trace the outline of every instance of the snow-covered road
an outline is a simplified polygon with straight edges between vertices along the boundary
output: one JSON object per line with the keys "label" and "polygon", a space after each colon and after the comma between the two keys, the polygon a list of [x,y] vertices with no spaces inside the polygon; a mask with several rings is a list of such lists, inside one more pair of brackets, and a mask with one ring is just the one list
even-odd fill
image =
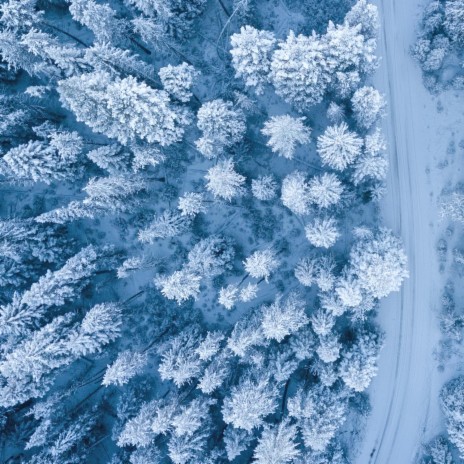
{"label": "snow-covered road", "polygon": [[437,216],[436,197],[442,186],[430,173],[430,168],[436,165],[437,150],[444,150],[441,154],[446,154],[446,114],[437,113],[436,103],[422,85],[420,70],[409,56],[409,49],[414,39],[421,7],[416,0],[378,0],[382,27],[378,52],[383,58],[374,84],[385,93],[389,102],[389,113],[383,125],[389,144],[391,166],[388,181],[388,193],[382,205],[384,223],[403,238],[409,261],[410,276],[400,293],[390,296],[381,305],[379,322],[386,333],[386,344],[379,363],[379,372],[370,389],[372,413],[367,423],[364,441],[356,461],[359,464],[413,464],[423,442],[439,432],[442,425],[437,396],[443,379],[437,368],[434,353],[439,337],[436,312],[442,285],[435,249],[437,229]]}

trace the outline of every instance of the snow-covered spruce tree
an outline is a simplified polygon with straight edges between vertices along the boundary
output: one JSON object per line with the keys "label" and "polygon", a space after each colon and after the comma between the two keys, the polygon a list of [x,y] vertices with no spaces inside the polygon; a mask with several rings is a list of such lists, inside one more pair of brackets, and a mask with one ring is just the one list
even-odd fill
{"label": "snow-covered spruce tree", "polygon": [[164,297],[171,300],[175,300],[180,304],[191,298],[196,298],[200,291],[200,285],[202,277],[188,269],[182,269],[170,275],[164,276],[157,276],[154,281],[157,288],[159,288]]}
{"label": "snow-covered spruce tree", "polygon": [[86,153],[86,156],[99,167],[112,175],[127,171],[129,164],[129,156],[128,152],[122,149],[122,147],[117,144],[112,144],[104,146],[92,150]]}
{"label": "snow-covered spruce tree", "polygon": [[373,72],[377,66],[377,58],[375,54],[376,42],[375,38],[367,39],[361,34],[362,24],[351,26],[346,22],[342,25],[335,25],[329,21],[327,32],[323,37],[324,44],[326,51],[325,58],[331,78],[331,86],[341,98],[348,98],[355,91],[364,76]]}
{"label": "snow-covered spruce tree", "polygon": [[191,122],[186,110],[172,103],[167,92],[154,89],[130,76],[122,79],[118,77],[114,78],[107,72],[94,72],[72,77],[58,82],[58,90],[62,103],[75,114],[78,121],[82,121],[95,131],[116,139],[123,145],[141,139],[150,143],[156,142],[163,146],[167,146],[180,141],[183,136],[185,126]]}
{"label": "snow-covered spruce tree", "polygon": [[103,385],[107,386],[112,385],[121,386],[126,384],[134,377],[142,372],[147,363],[147,354],[137,352],[125,351],[118,354],[117,359],[112,364],[107,366],[102,382]]}
{"label": "snow-covered spruce tree", "polygon": [[289,419],[284,419],[278,424],[272,427],[266,426],[263,431],[256,447],[254,451],[254,463],[259,464],[288,464],[293,462],[300,454],[297,443],[297,429],[295,424],[290,424]]}
{"label": "snow-covered spruce tree", "polygon": [[61,135],[55,134],[61,139],[57,139],[55,144],[53,138],[49,144],[39,141],[31,141],[26,144],[20,145],[8,151],[1,160],[0,169],[0,173],[5,176],[13,182],[26,182],[28,181],[50,183],[55,181],[68,179],[76,175],[78,167],[77,168],[78,157],[82,149],[82,139],[74,132]]}
{"label": "snow-covered spruce tree", "polygon": [[191,382],[193,378],[198,378],[201,373],[201,367],[203,363],[196,351],[201,340],[198,332],[198,328],[194,326],[185,330],[181,333],[173,338],[168,342],[167,346],[162,349],[160,366],[158,368],[160,375],[163,380],[171,380],[179,387],[187,383]]}
{"label": "snow-covered spruce tree", "polygon": [[342,350],[342,359],[339,369],[339,374],[347,386],[358,392],[364,391],[369,385],[371,381],[377,374],[377,361],[382,344],[381,337],[374,332],[363,331],[358,334],[356,340],[353,345],[346,350]]}
{"label": "snow-covered spruce tree", "polygon": [[25,283],[36,276],[45,263],[60,263],[68,254],[68,242],[64,234],[65,230],[52,224],[42,225],[28,219],[10,219],[0,221],[0,285],[5,288],[12,286],[17,291]]}
{"label": "snow-covered spruce tree", "polygon": [[329,334],[319,337],[319,345],[316,350],[319,357],[324,363],[333,363],[339,359],[342,346],[337,337],[335,333],[331,332]]}
{"label": "snow-covered spruce tree", "polygon": [[361,25],[361,34],[367,39],[375,39],[377,36],[379,28],[379,18],[377,6],[370,3],[366,0],[358,0],[356,3],[345,16],[345,21],[351,26]]}
{"label": "snow-covered spruce tree", "polygon": [[458,448],[461,458],[464,458],[464,377],[458,377],[448,382],[443,388],[440,395],[442,409],[447,420],[447,429],[449,440]]}
{"label": "snow-covered spruce tree", "polygon": [[356,277],[352,274],[348,273],[348,274],[342,277],[337,281],[335,291],[337,296],[340,301],[345,307],[352,308],[358,307],[362,302],[363,298],[363,294],[362,289]]}
{"label": "snow-covered spruce tree", "polygon": [[264,175],[252,180],[251,188],[253,196],[259,200],[264,201],[268,201],[276,198],[278,185],[273,176],[269,175]]}
{"label": "snow-covered spruce tree", "polygon": [[324,451],[346,419],[347,405],[346,398],[334,391],[320,385],[316,385],[306,391],[299,389],[295,395],[288,400],[288,407],[289,415],[297,419],[297,425],[302,434],[305,446],[315,451]]}
{"label": "snow-covered spruce tree", "polygon": [[295,151],[298,144],[308,144],[310,140],[311,129],[304,125],[305,118],[294,118],[288,115],[283,115],[279,116],[274,116],[264,124],[264,126],[261,132],[270,138],[267,144],[272,150],[274,152],[288,159],[292,159]]}
{"label": "snow-covered spruce tree", "polygon": [[306,225],[305,229],[305,233],[308,240],[313,246],[317,247],[330,248],[336,242],[340,235],[337,226],[336,220],[330,217],[323,217],[321,218],[317,218],[312,222]]}
{"label": "snow-covered spruce tree", "polygon": [[463,0],[447,0],[445,3],[445,20],[444,25],[447,32],[452,39],[454,41],[460,44],[464,43],[464,4]]}
{"label": "snow-covered spruce tree", "polygon": [[204,103],[198,111],[197,116],[198,120],[197,125],[202,132],[202,137],[195,142],[198,150],[207,158],[213,158],[222,153],[224,149],[233,145],[241,141],[246,133],[245,115],[241,109],[234,107],[232,102],[217,99]]}
{"label": "snow-covered spruce tree", "polygon": [[388,160],[385,155],[386,143],[380,129],[378,129],[365,137],[363,153],[354,164],[353,179],[354,184],[357,185],[366,180],[383,181],[386,177],[389,165]]}
{"label": "snow-covered spruce tree", "polygon": [[290,31],[286,41],[279,43],[278,48],[272,55],[270,76],[277,94],[300,110],[306,109],[322,101],[324,95],[330,80],[329,70],[327,66],[326,53],[326,47],[319,37],[315,35],[309,37],[302,35],[295,36],[294,32]]}
{"label": "snow-covered spruce tree", "polygon": [[307,189],[308,200],[316,205],[320,208],[327,208],[336,204],[340,201],[343,190],[343,187],[341,182],[335,174],[329,173],[325,173],[321,175],[313,177],[309,182]]}
{"label": "snow-covered spruce tree", "polygon": [[295,214],[301,215],[305,215],[309,213],[311,198],[309,192],[309,184],[307,183],[305,175],[299,171],[294,171],[294,172],[286,176],[282,182],[281,195],[282,203]]}
{"label": "snow-covered spruce tree", "polygon": [[107,72],[116,76],[129,74],[142,79],[153,80],[154,76],[154,72],[153,67],[141,60],[139,56],[127,50],[113,46],[107,42],[96,42],[93,46],[86,49],[84,57],[86,63],[92,66],[94,71],[98,71]]}
{"label": "snow-covered spruce tree", "polygon": [[118,44],[122,41],[125,33],[127,33],[127,25],[125,21],[116,17],[116,11],[111,8],[108,4],[99,4],[93,0],[71,0],[69,10],[74,20],[85,26],[92,31],[97,42],[103,43],[107,42],[111,43]]}
{"label": "snow-covered spruce tree", "polygon": [[141,243],[153,243],[158,239],[171,238],[180,235],[188,230],[191,220],[189,216],[182,215],[175,210],[167,210],[156,216],[149,226],[139,231],[138,238]]}
{"label": "snow-covered spruce tree", "polygon": [[375,298],[382,298],[387,296],[391,292],[399,290],[403,280],[408,277],[407,264],[407,258],[403,250],[401,241],[390,231],[386,229],[382,229],[370,239],[361,240],[353,247],[350,253],[350,269],[355,274],[360,287]]}
{"label": "snow-covered spruce tree", "polygon": [[[152,24],[156,25],[171,37],[179,40],[183,40],[190,35],[194,22],[203,12],[206,6],[206,0],[129,0],[128,3],[140,11],[151,20]],[[143,16],[136,19],[145,19]]]}
{"label": "snow-covered spruce tree", "polygon": [[122,323],[120,306],[111,302],[94,306],[85,316],[81,323],[70,327],[71,316],[59,316],[40,330],[33,332],[31,336],[6,355],[0,363],[0,375],[6,380],[1,388],[4,407],[21,403],[31,398],[43,396],[51,386],[53,379],[53,371],[70,364],[81,356],[86,356],[101,351],[102,347],[115,340],[120,334],[120,328]]}
{"label": "snow-covered spruce tree", "polygon": [[347,124],[343,122],[339,125],[335,126],[329,126],[326,130],[317,140],[317,151],[321,158],[323,165],[327,165],[332,168],[342,171],[352,164],[361,153],[363,143],[362,139],[353,132],[349,131]]}
{"label": "snow-covered spruce tree", "polygon": [[341,105],[334,102],[330,102],[330,103],[327,110],[327,117],[329,121],[335,125],[337,125],[341,124],[343,120],[344,120],[346,115],[344,106]]}
{"label": "snow-covered spruce tree", "polygon": [[275,384],[266,376],[262,375],[255,378],[249,374],[243,377],[238,385],[232,387],[228,395],[225,397],[222,409],[223,420],[228,424],[232,424],[233,427],[243,429],[249,432],[263,425],[264,418],[274,412],[277,407],[277,400],[278,390]]}
{"label": "snow-covered spruce tree", "polygon": [[446,218],[455,221],[459,222],[464,223],[464,194],[457,191],[453,192],[443,199],[440,205],[440,214],[442,218]]}
{"label": "snow-covered spruce tree", "polygon": [[206,189],[212,193],[214,197],[221,198],[230,201],[234,198],[242,195],[245,193],[245,189],[243,185],[246,179],[246,178],[238,173],[234,169],[234,163],[231,158],[229,158],[218,162],[216,165],[210,168],[205,176],[207,182]]}
{"label": "snow-covered spruce tree", "polygon": [[37,10],[36,6],[37,0],[25,0],[21,1],[17,0],[6,0],[0,7],[0,24],[9,29],[23,32],[36,25],[43,17],[43,11]]}
{"label": "snow-covered spruce tree", "polygon": [[251,277],[258,279],[263,279],[267,282],[271,274],[277,269],[279,265],[279,261],[276,256],[276,252],[271,249],[267,249],[263,250],[259,250],[255,252],[251,255],[243,262],[246,272],[250,274]]}
{"label": "snow-covered spruce tree", "polygon": [[243,358],[253,346],[261,346],[267,344],[262,329],[262,316],[260,312],[251,310],[249,314],[247,314],[235,324],[227,341],[227,347],[236,355]]}
{"label": "snow-covered spruce tree", "polygon": [[292,293],[285,299],[281,296],[277,296],[276,300],[270,305],[265,306],[261,308],[262,316],[262,328],[263,334],[266,339],[276,340],[279,343],[283,341],[285,337],[294,333],[304,326],[309,322],[305,309],[305,302],[296,294]]}
{"label": "snow-covered spruce tree", "polygon": [[193,272],[204,277],[210,278],[215,277],[232,268],[232,263],[235,253],[231,240],[221,236],[212,235],[207,238],[199,241],[188,253],[188,261],[186,267]]}
{"label": "snow-covered spruce tree", "polygon": [[351,103],[354,117],[358,125],[361,129],[367,130],[373,126],[385,113],[386,103],[384,96],[376,89],[370,86],[364,86],[355,91],[351,99]]}
{"label": "snow-covered spruce tree", "polygon": [[247,87],[253,87],[258,95],[264,93],[264,87],[269,81],[269,75],[271,67],[271,56],[276,44],[275,35],[271,32],[259,30],[249,25],[241,27],[240,33],[236,33],[231,36],[231,46],[232,64],[236,73],[236,77],[243,78],[244,82]]}
{"label": "snow-covered spruce tree", "polygon": [[24,333],[39,323],[49,308],[61,306],[77,296],[95,271],[101,268],[103,261],[99,262],[104,257],[92,246],[88,246],[69,259],[62,268],[54,272],[49,271],[21,295],[15,294],[11,303],[0,306],[0,334],[19,334]]}
{"label": "snow-covered spruce tree", "polygon": [[181,216],[195,217],[197,214],[206,212],[207,211],[205,195],[202,193],[190,192],[186,192],[183,196],[179,197],[178,208],[181,212]]}
{"label": "snow-covered spruce tree", "polygon": [[180,65],[176,66],[169,65],[161,68],[159,74],[164,90],[168,92],[173,98],[180,101],[180,102],[187,103],[193,95],[191,89],[196,78],[198,77],[199,73],[194,67],[184,62]]}

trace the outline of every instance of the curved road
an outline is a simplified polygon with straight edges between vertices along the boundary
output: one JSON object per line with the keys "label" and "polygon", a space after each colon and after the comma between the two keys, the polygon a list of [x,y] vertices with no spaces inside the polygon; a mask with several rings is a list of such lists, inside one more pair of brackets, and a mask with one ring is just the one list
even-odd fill
{"label": "curved road", "polygon": [[357,464],[413,464],[423,442],[439,431],[441,417],[438,406],[438,393],[441,383],[434,359],[434,351],[439,337],[436,314],[433,309],[438,303],[441,285],[435,249],[436,202],[427,172],[434,163],[433,147],[440,145],[436,119],[437,113],[436,104],[422,85],[420,71],[409,55],[409,48],[413,42],[421,8],[415,0],[381,0],[377,2],[382,24],[379,52],[382,62],[375,79],[375,85],[386,94],[389,104],[389,112],[383,126],[389,143],[390,165],[387,194],[382,206],[384,223],[402,237],[408,255],[410,276],[400,293],[393,294],[382,303],[379,313],[379,323],[386,332],[386,343],[379,361],[379,372],[370,389],[372,413],[367,422],[364,440],[356,460]]}

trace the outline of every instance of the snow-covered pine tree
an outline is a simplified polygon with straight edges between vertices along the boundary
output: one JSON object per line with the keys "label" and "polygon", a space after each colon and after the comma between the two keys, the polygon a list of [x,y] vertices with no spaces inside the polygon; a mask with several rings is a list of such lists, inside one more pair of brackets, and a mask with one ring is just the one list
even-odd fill
{"label": "snow-covered pine tree", "polygon": [[199,73],[194,67],[185,62],[180,65],[176,66],[169,65],[161,68],[159,74],[164,90],[168,92],[173,98],[183,103],[187,103],[193,95],[191,89],[196,78],[198,77]]}
{"label": "snow-covered pine tree", "polygon": [[332,173],[325,173],[321,175],[313,177],[309,182],[307,189],[307,193],[308,199],[320,208],[327,208],[336,204],[340,201],[343,190],[342,183],[336,175]]}
{"label": "snow-covered pine tree", "polygon": [[277,49],[272,55],[270,76],[277,94],[301,111],[321,102],[326,91],[330,78],[326,57],[327,50],[323,41],[315,34],[309,37],[302,35],[295,36],[294,32],[290,31],[286,41],[280,42]]}
{"label": "snow-covered pine tree", "polygon": [[158,239],[171,238],[179,235],[187,231],[189,226],[190,226],[191,220],[190,216],[183,215],[174,210],[165,210],[164,212],[156,216],[149,226],[139,231],[138,238],[141,243],[153,243]]}
{"label": "snow-covered pine tree", "polygon": [[259,200],[264,201],[268,201],[276,198],[277,194],[277,190],[278,186],[273,176],[269,175],[264,175],[252,180],[251,188],[253,196]]}
{"label": "snow-covered pine tree", "polygon": [[78,121],[82,121],[95,131],[116,139],[123,144],[127,144],[138,139],[145,140],[150,143],[156,142],[163,146],[167,146],[180,141],[183,136],[185,126],[191,122],[186,110],[172,103],[167,92],[153,88],[131,76],[122,79],[118,77],[114,78],[107,72],[94,72],[71,77],[58,83],[58,90],[61,100],[65,106],[74,112]]}
{"label": "snow-covered pine tree", "polygon": [[22,334],[37,325],[42,319],[49,308],[61,306],[78,295],[95,271],[101,268],[105,256],[92,246],[88,246],[69,259],[61,269],[53,272],[49,271],[21,295],[15,294],[11,303],[0,306],[0,334]]}
{"label": "snow-covered pine tree", "polygon": [[401,241],[390,231],[386,229],[382,229],[377,232],[373,238],[359,241],[352,249],[350,253],[350,265],[351,270],[356,276],[360,287],[375,298],[382,298],[387,296],[391,292],[398,291],[403,280],[408,277],[407,264],[407,258],[403,250]]}
{"label": "snow-covered pine tree", "polygon": [[77,174],[77,167],[78,157],[82,149],[82,139],[74,132],[72,133],[67,133],[67,141],[64,134],[54,134],[57,138],[51,139],[51,143],[46,143],[39,141],[31,141],[26,144],[20,145],[8,151],[1,160],[0,168],[0,172],[13,182],[42,182],[49,184],[55,181],[68,179]]}
{"label": "snow-covered pine tree", "polygon": [[449,0],[445,2],[445,20],[444,25],[447,32],[452,39],[459,44],[464,43],[464,4],[463,0]]}
{"label": "snow-covered pine tree", "polygon": [[309,186],[303,173],[299,171],[294,171],[294,172],[286,176],[282,182],[281,195],[282,203],[295,214],[301,215],[305,215],[309,213],[311,198],[309,192]]}
{"label": "snow-covered pine tree", "polygon": [[301,454],[297,444],[297,429],[295,424],[291,424],[288,419],[284,419],[278,424],[272,427],[265,427],[254,451],[254,463],[259,464],[287,464],[291,463]]}
{"label": "snow-covered pine tree", "polygon": [[294,397],[289,398],[288,404],[289,415],[297,419],[297,425],[302,434],[305,446],[315,451],[324,451],[327,447],[329,443],[334,437],[338,429],[342,426],[346,419],[347,404],[346,398],[330,389],[320,385],[316,385],[305,392],[300,388]]}
{"label": "snow-covered pine tree", "polygon": [[441,391],[440,396],[442,409],[447,420],[447,429],[449,440],[456,446],[459,451],[460,457],[464,459],[464,377],[458,377],[446,383]]}
{"label": "snow-covered pine tree", "polygon": [[316,217],[314,221],[306,225],[305,229],[305,233],[308,240],[313,246],[318,247],[329,248],[334,245],[334,244],[340,236],[340,232],[338,231],[336,219],[329,217]]}
{"label": "snow-covered pine tree", "polygon": [[343,122],[339,125],[333,126],[329,126],[324,133],[318,137],[317,144],[317,149],[322,161],[323,165],[327,165],[332,168],[342,171],[352,164],[361,153],[363,143],[362,139],[353,132],[349,131],[347,124]]}
{"label": "snow-covered pine tree", "polygon": [[351,347],[342,351],[342,359],[339,369],[339,374],[347,386],[358,392],[364,391],[369,385],[371,381],[377,374],[377,361],[382,344],[381,337],[374,332],[363,331],[357,334],[356,340]]}
{"label": "snow-covered pine tree", "polygon": [[296,294],[292,293],[285,299],[281,296],[277,297],[273,304],[261,308],[262,316],[262,330],[265,338],[282,342],[286,336],[290,335],[296,332],[304,326],[308,324],[309,320],[306,314],[304,300]]}
{"label": "snow-covered pine tree", "polygon": [[229,158],[218,162],[216,165],[210,168],[205,176],[207,182],[206,189],[212,193],[214,197],[218,197],[230,201],[234,198],[242,195],[245,193],[244,184],[246,178],[238,173],[234,169],[234,163],[231,158]]}
{"label": "snow-covered pine tree", "polygon": [[175,300],[179,305],[191,298],[196,298],[200,292],[200,287],[201,277],[188,269],[182,269],[166,276],[157,276],[154,280],[155,286],[159,288],[164,297],[171,300]]}
{"label": "snow-covered pine tree", "polygon": [[270,138],[267,144],[272,150],[274,152],[288,159],[292,159],[294,155],[297,145],[309,143],[311,131],[310,128],[305,126],[304,123],[305,117],[295,118],[288,115],[283,115],[279,116],[274,116],[264,124],[264,126],[261,132]]}
{"label": "snow-covered pine tree", "polygon": [[250,274],[251,277],[258,279],[263,279],[267,282],[271,274],[277,269],[279,265],[279,261],[276,256],[276,252],[272,249],[266,249],[264,250],[257,250],[251,255],[243,262],[246,272]]}
{"label": "snow-covered pine tree", "polygon": [[269,81],[269,75],[271,68],[271,54],[275,48],[276,40],[273,32],[258,30],[251,26],[247,25],[240,28],[240,33],[236,33],[231,36],[231,44],[232,64],[236,73],[236,77],[243,78],[244,82],[247,87],[253,87],[258,95],[264,93],[264,87]]}
{"label": "snow-covered pine tree", "polygon": [[122,386],[126,384],[134,377],[142,372],[147,363],[148,357],[146,353],[133,352],[129,351],[126,351],[119,353],[117,359],[112,364],[107,366],[102,382],[103,385],[107,386],[111,385]]}
{"label": "snow-covered pine tree", "polygon": [[160,364],[158,368],[160,375],[163,380],[171,380],[179,387],[187,383],[191,382],[193,378],[199,378],[203,362],[197,353],[198,346],[201,340],[198,332],[198,328],[194,326],[185,330],[181,333],[170,340],[167,345],[162,351]]}
{"label": "snow-covered pine tree", "polygon": [[223,420],[228,424],[232,424],[236,428],[243,429],[250,432],[255,428],[262,426],[264,418],[275,411],[277,404],[277,388],[268,376],[262,375],[254,378],[250,375],[245,375],[238,385],[232,387],[229,394],[225,397],[222,409]]}
{"label": "snow-covered pine tree", "polygon": [[232,102],[219,99],[204,103],[198,111],[197,116],[198,120],[197,125],[202,132],[202,137],[195,142],[198,150],[206,157],[211,159],[222,153],[224,149],[233,145],[239,142],[243,139],[246,129],[245,116],[242,110],[234,106]]}
{"label": "snow-covered pine tree", "polygon": [[386,102],[384,96],[376,89],[370,86],[363,86],[354,93],[351,99],[351,103],[354,116],[359,128],[366,130],[370,128],[385,114]]}
{"label": "snow-covered pine tree", "polygon": [[346,15],[344,20],[351,26],[361,25],[361,34],[367,39],[375,39],[377,36],[379,28],[379,18],[377,6],[365,0],[358,0]]}

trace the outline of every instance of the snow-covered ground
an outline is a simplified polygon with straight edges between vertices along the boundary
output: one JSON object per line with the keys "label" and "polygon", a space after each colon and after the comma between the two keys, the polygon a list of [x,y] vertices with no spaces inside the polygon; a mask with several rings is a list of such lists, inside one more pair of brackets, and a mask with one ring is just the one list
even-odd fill
{"label": "snow-covered ground", "polygon": [[[379,54],[384,58],[374,82],[387,96],[389,101],[389,113],[384,124],[389,143],[391,167],[388,182],[388,192],[382,206],[384,222],[403,238],[409,261],[410,277],[400,292],[384,300],[379,311],[379,322],[386,333],[386,341],[379,364],[379,373],[369,390],[373,409],[366,426],[365,437],[356,462],[360,464],[411,464],[417,458],[421,445],[444,430],[438,399],[439,390],[446,379],[457,372],[438,371],[435,354],[440,336],[437,317],[444,276],[440,275],[436,251],[436,243],[443,225],[438,222],[437,199],[446,182],[459,167],[450,165],[443,170],[443,162],[447,156],[447,147],[451,137],[463,132],[462,113],[463,94],[450,93],[433,98],[423,87],[420,69],[409,56],[409,49],[414,40],[422,5],[415,0],[384,0],[378,2],[382,26]],[[437,101],[443,101],[443,110],[438,111]]]}

